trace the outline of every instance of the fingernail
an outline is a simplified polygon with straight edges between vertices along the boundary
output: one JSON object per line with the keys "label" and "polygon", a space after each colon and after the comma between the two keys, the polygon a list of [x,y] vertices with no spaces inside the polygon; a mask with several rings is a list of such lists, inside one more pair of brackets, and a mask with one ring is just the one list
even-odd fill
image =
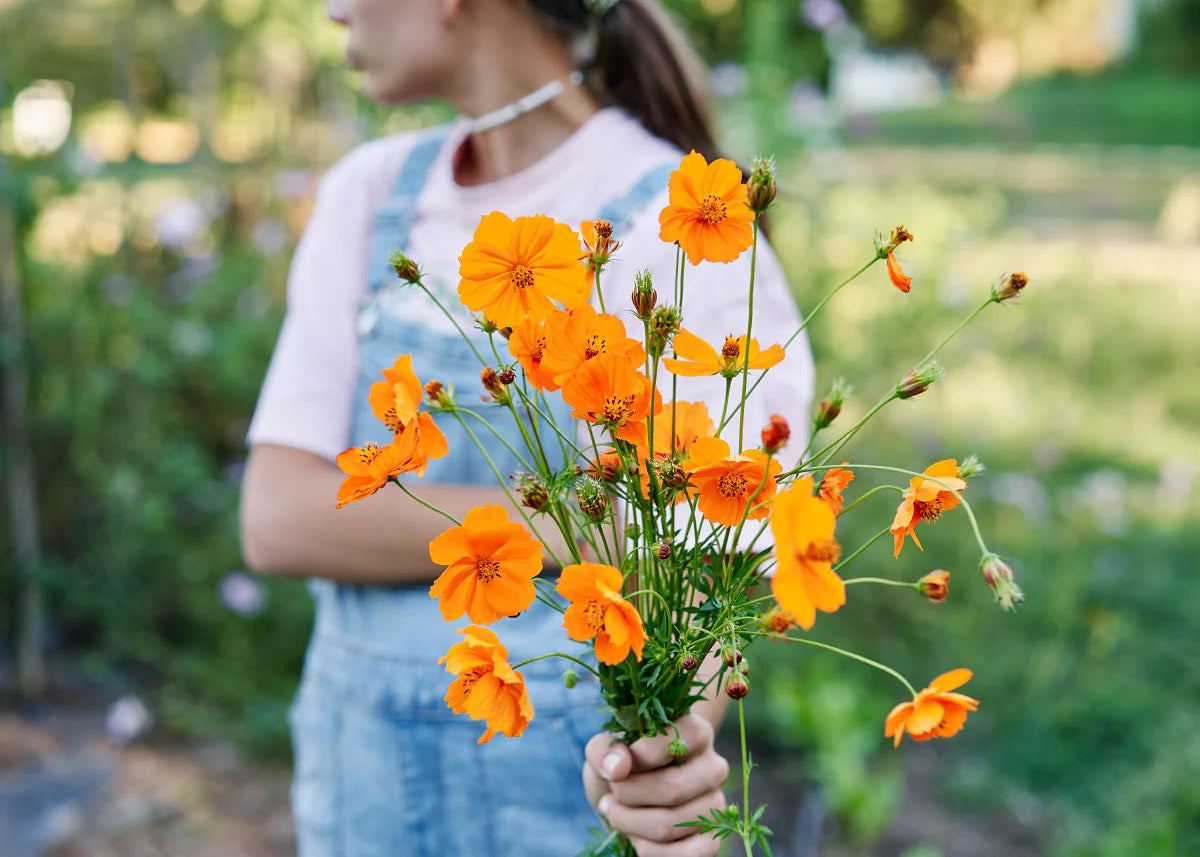
{"label": "fingernail", "polygon": [[605,794],[600,799],[597,806],[598,812],[602,815],[606,815],[612,801],[611,795]]}
{"label": "fingernail", "polygon": [[622,754],[618,751],[612,751],[603,758],[601,764],[601,772],[606,779],[611,777],[613,771],[622,758]]}

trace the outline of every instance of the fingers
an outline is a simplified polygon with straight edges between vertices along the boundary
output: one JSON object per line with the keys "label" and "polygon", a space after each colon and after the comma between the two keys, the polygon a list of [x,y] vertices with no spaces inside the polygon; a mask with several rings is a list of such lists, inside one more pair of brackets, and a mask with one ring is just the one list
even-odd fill
{"label": "fingers", "polygon": [[[658,807],[630,807],[616,801],[612,795],[603,795],[597,808],[609,821],[613,828],[631,837],[637,837],[656,843],[666,843],[695,837],[695,828],[678,826],[682,822],[694,821],[711,810],[725,806],[724,796],[719,791],[706,793],[682,805],[670,808]],[[644,857],[640,849],[638,857]]]}
{"label": "fingers", "polygon": [[629,747],[608,733],[599,733],[591,738],[585,748],[587,767],[592,769],[593,773],[605,781],[623,780],[631,771],[633,760]]}
{"label": "fingers", "polygon": [[593,767],[590,763],[585,763],[582,772],[583,783],[588,801],[595,808],[601,797],[609,792],[609,784]]}
{"label": "fingers", "polygon": [[710,834],[695,835],[685,839],[667,843],[657,843],[637,837],[630,837],[630,841],[639,857],[716,857],[720,850],[720,842]]}
{"label": "fingers", "polygon": [[[669,764],[676,760],[669,754],[669,745],[676,735],[672,732],[666,735],[643,738],[629,746],[629,751],[632,755],[632,772],[653,770]],[[701,716],[689,713],[675,721],[679,736],[688,746],[688,758],[704,753],[713,745],[713,729],[711,723]],[[609,779],[615,781],[625,777],[610,775]]]}
{"label": "fingers", "polygon": [[683,805],[703,795],[718,791],[723,787],[729,772],[729,766],[726,760],[710,748],[706,748],[702,753],[689,755],[681,764],[667,766],[653,771],[634,773],[622,780],[612,782],[610,787],[613,796],[618,803],[631,807],[675,807]]}

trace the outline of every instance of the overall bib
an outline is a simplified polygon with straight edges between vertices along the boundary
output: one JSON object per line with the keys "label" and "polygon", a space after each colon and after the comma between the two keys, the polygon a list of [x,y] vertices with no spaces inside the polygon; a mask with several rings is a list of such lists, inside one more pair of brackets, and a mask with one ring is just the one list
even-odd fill
{"label": "overall bib", "polygon": [[[475,744],[486,724],[450,712],[443,698],[453,677],[438,662],[470,621],[444,622],[428,585],[372,586],[311,581],[317,615],[299,691],[289,714],[295,754],[292,800],[300,857],[439,857],[450,854],[478,857],[562,857],[580,852],[599,823],[585,797],[581,780],[585,744],[605,723],[597,681],[585,672],[574,689],[566,689],[560,677],[570,663],[553,657],[521,667],[536,714],[520,739],[497,736],[484,746]],[[446,137],[442,127],[424,134],[404,162],[390,195],[374,217],[366,295],[359,314],[359,368],[352,421],[346,446],[391,441],[390,433],[369,409],[368,390],[400,353],[411,353],[417,378],[455,385],[457,403],[480,411],[520,451],[519,434],[504,410],[478,401],[480,364],[463,339],[405,320],[402,303],[425,294],[398,280],[387,259],[394,249],[406,249],[419,193]],[[581,647],[566,637],[561,615],[535,600],[525,614],[490,625],[508,649],[510,663],[555,650],[579,656]],[[449,455],[429,462],[425,476],[409,482],[419,496],[422,483],[494,486],[498,482],[485,457],[451,414],[433,415],[448,439]],[[671,166],[665,164],[644,176],[628,193],[606,205],[599,214],[619,227],[665,185]],[[523,469],[510,452],[476,420],[468,421],[503,478]],[[549,395],[559,426],[572,425],[559,394]],[[491,354],[485,334],[465,327],[483,355]]]}

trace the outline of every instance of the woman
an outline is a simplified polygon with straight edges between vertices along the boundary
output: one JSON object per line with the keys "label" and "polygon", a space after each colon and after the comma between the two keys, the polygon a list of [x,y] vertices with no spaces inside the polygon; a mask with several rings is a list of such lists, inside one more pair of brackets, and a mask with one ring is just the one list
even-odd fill
{"label": "woman", "polygon": [[[452,105],[463,117],[446,127],[390,137],[358,147],[327,174],[289,275],[288,312],[252,423],[242,511],[244,551],[251,566],[263,572],[311,577],[318,612],[300,691],[290,714],[297,757],[293,800],[301,857],[462,853],[474,855],[566,855],[584,847],[598,807],[613,827],[629,835],[642,856],[716,854],[716,843],[675,826],[720,805],[727,766],[711,745],[719,703],[680,721],[691,753],[672,765],[664,741],[648,739],[626,748],[602,733],[595,682],[564,689],[559,665],[545,659],[523,669],[537,715],[523,737],[476,746],[477,724],[450,714],[442,698],[449,680],[436,661],[458,637],[428,596],[429,583],[441,570],[430,563],[427,544],[447,522],[392,490],[335,512],[334,501],[342,476],[331,460],[349,445],[389,439],[366,405],[366,389],[399,354],[411,352],[418,377],[456,383],[462,405],[477,398],[479,365],[468,360],[452,325],[418,290],[401,288],[386,261],[399,248],[420,262],[429,284],[469,326],[469,318],[454,298],[459,256],[483,214],[497,209],[511,216],[541,213],[570,224],[607,215],[626,244],[602,276],[623,318],[634,271],[649,265],[664,284],[674,272],[675,249],[656,237],[669,172],[689,148],[715,157],[704,102],[697,94],[692,62],[653,0],[331,0],[329,16],[349,29],[347,57],[371,99],[394,104],[435,97]],[[458,518],[480,503],[508,503],[482,458],[450,422],[438,422],[450,439],[451,455],[434,462],[413,490]],[[746,262],[689,268],[684,313],[689,328],[712,341],[745,324]],[[804,425],[812,386],[812,363],[801,341],[761,387],[746,421],[756,431],[776,411]],[[759,254],[755,336],[776,343],[794,332],[798,319],[776,259],[767,247]],[[498,629],[514,661],[567,645],[558,614],[536,605]],[[681,379],[680,397],[720,403],[721,386],[708,379]],[[517,468],[493,448],[503,473]]]}

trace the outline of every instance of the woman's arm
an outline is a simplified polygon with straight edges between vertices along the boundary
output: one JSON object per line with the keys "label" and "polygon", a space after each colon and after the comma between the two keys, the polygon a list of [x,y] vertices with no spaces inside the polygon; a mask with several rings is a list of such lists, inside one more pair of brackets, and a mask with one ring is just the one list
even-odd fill
{"label": "woman's arm", "polygon": [[[334,503],[344,475],[335,465],[315,454],[287,446],[252,444],[243,483],[240,514],[243,551],[249,567],[261,573],[321,577],[349,583],[384,584],[432,580],[442,571],[429,560],[428,543],[452,524],[449,520],[419,505],[394,486],[386,486],[377,494],[337,510]],[[426,501],[460,520],[471,507],[493,502],[507,507],[511,520],[522,520],[501,488],[416,483],[409,489]],[[564,559],[566,550],[557,529],[545,518],[534,521],[556,555]]]}

